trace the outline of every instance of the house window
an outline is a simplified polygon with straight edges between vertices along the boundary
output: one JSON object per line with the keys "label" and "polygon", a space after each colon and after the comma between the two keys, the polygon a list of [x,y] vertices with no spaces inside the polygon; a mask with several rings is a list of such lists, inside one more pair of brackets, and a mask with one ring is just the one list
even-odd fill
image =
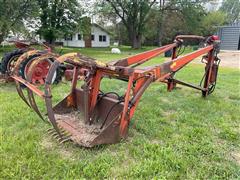
{"label": "house window", "polygon": [[82,40],[82,35],[80,34],[78,34],[78,40]]}
{"label": "house window", "polygon": [[106,42],[106,35],[99,35],[99,42]]}
{"label": "house window", "polygon": [[72,35],[66,35],[65,38],[66,41],[72,41],[73,37]]}
{"label": "house window", "polygon": [[99,35],[99,42],[102,42],[102,35]]}
{"label": "house window", "polygon": [[91,38],[91,40],[94,41],[95,37],[92,33]]}
{"label": "house window", "polygon": [[103,35],[103,42],[106,42],[106,35]]}

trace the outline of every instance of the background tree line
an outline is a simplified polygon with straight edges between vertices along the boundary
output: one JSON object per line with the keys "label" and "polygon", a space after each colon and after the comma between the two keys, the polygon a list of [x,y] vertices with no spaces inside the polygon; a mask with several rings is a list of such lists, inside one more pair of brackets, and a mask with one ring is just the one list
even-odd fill
{"label": "background tree line", "polygon": [[57,38],[62,38],[75,32],[80,31],[84,34],[89,34],[90,28],[89,18],[85,18],[87,14],[90,18],[93,14],[98,23],[108,29],[112,34],[112,39],[118,41],[122,44],[130,45],[134,48],[139,48],[143,45],[161,45],[171,41],[174,36],[178,33],[208,35],[214,33],[219,25],[234,23],[240,20],[240,4],[239,0],[224,0],[220,9],[216,11],[207,12],[204,5],[209,0],[119,0],[99,0],[95,1],[93,9],[89,8],[83,8],[81,5],[83,0],[0,0],[0,44],[9,32],[18,33],[22,33],[28,36],[33,35],[28,31],[34,31],[34,35],[38,34],[45,39],[49,43],[53,45]]}
{"label": "background tree line", "polygon": [[[85,26],[86,22],[83,26],[84,19],[82,16],[83,11],[78,0],[0,0],[0,44],[3,40],[10,32],[15,33],[21,33],[25,35],[25,36],[29,36],[38,34],[43,38],[50,44],[54,44],[55,40],[59,38],[62,38],[67,35],[71,34]],[[28,32],[31,30],[35,32],[32,34]]]}
{"label": "background tree line", "polygon": [[177,34],[197,34],[205,36],[216,32],[218,26],[234,23],[240,20],[240,0],[224,0],[220,9],[218,10],[207,12],[205,5],[210,0],[135,0],[131,1],[125,0],[103,0],[97,2],[95,5],[95,12],[100,17],[98,23],[103,25],[107,24],[106,21],[113,25],[108,26],[109,30],[113,33],[113,39],[119,40],[121,44],[126,44],[130,45],[134,48],[139,48],[142,44],[147,45],[161,45],[172,41],[172,38]]}

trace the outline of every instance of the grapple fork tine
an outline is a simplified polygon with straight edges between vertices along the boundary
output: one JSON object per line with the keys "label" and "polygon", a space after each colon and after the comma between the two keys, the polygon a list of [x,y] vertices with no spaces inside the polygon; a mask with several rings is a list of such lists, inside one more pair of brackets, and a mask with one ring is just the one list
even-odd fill
{"label": "grapple fork tine", "polygon": [[53,135],[53,138],[57,139],[58,138],[63,138],[61,137],[60,137],[58,133],[57,133]]}
{"label": "grapple fork tine", "polygon": [[66,136],[70,134],[69,133],[63,129],[61,129],[61,131],[62,135]]}
{"label": "grapple fork tine", "polygon": [[52,129],[50,129],[46,132],[50,135],[54,133],[56,133],[56,131],[53,127]]}
{"label": "grapple fork tine", "polygon": [[61,131],[62,136],[59,136],[59,135],[55,129],[53,128],[48,129],[47,132],[49,135],[56,139],[57,139],[57,141],[61,144],[71,139],[70,137],[72,136],[68,133],[68,132],[63,129],[64,128],[59,127],[60,133]]}
{"label": "grapple fork tine", "polygon": [[14,81],[16,82],[16,88],[19,95],[24,102],[31,108],[31,107],[24,94],[23,93],[22,89],[19,82],[18,81]]}
{"label": "grapple fork tine", "polygon": [[57,134],[57,132],[54,128],[54,131],[52,131],[48,134],[52,136],[53,136]]}
{"label": "grapple fork tine", "polygon": [[66,142],[71,140],[71,136],[67,137],[59,141],[60,144],[62,144]]}
{"label": "grapple fork tine", "polygon": [[51,128],[47,129],[47,131],[48,133],[54,130],[55,132],[55,129]]}
{"label": "grapple fork tine", "polygon": [[33,93],[30,89],[27,89],[28,94],[28,98],[31,106],[32,108],[44,122],[49,122],[47,121],[43,118],[43,117],[36,104],[36,103]]}

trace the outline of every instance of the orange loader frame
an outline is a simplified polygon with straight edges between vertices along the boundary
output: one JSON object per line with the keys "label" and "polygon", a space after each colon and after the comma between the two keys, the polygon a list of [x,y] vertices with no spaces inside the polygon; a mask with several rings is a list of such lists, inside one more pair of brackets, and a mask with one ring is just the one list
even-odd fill
{"label": "orange loader frame", "polygon": [[[216,83],[218,66],[220,61],[217,56],[220,42],[217,36],[212,36],[205,38],[201,36],[189,35],[181,35],[176,37],[173,43],[123,59],[105,64],[96,60],[77,53],[71,53],[58,57],[53,63],[49,70],[45,83],[45,91],[40,90],[30,82],[15,75],[12,75],[16,82],[19,94],[24,100],[31,107],[39,114],[40,114],[34,99],[33,92],[44,99],[46,105],[48,118],[53,127],[49,132],[56,137],[60,142],[64,142],[70,140],[82,146],[89,147],[101,144],[117,143],[123,138],[127,137],[130,120],[133,116],[141,97],[150,84],[154,82],[162,82],[167,84],[168,91],[173,90],[177,83],[200,90],[205,98],[209,94],[214,90]],[[68,63],[75,67],[72,80],[71,92],[64,99],[53,108],[52,101],[51,84],[54,72],[62,63]],[[173,78],[175,73],[199,56],[203,56],[203,61],[206,63],[205,68],[205,73],[201,82],[201,86],[196,86]],[[115,78],[127,82],[127,89],[122,97],[113,92],[103,93],[100,88],[102,78]],[[178,56],[178,52],[184,41],[190,39],[204,41],[205,46],[191,53],[182,56]],[[170,50],[172,51],[172,56],[170,61],[161,64],[148,67],[138,67],[149,60]],[[30,103],[27,102],[27,98],[23,94],[20,84],[24,84],[27,87]],[[81,88],[77,88],[77,83],[81,75],[84,82]],[[82,115],[76,115],[77,112]],[[39,116],[43,119],[42,115]]]}

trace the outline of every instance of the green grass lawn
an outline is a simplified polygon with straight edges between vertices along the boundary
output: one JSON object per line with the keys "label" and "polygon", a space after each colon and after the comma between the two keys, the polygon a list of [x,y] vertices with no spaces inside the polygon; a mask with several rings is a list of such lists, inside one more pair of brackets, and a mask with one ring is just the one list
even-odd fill
{"label": "green grass lawn", "polygon": [[[147,179],[153,178],[158,179],[240,179],[240,73],[238,69],[220,68],[217,87],[214,93],[204,100],[199,91],[180,86],[171,93],[167,92],[165,84],[153,83],[144,94],[133,118],[130,126],[129,137],[118,144],[110,145],[104,145],[89,149],[77,146],[71,143],[60,145],[45,132],[50,127],[41,121],[35,113],[27,107],[17,94],[13,83],[0,84],[1,155],[0,178],[5,179],[91,179],[117,178],[122,179],[134,179],[138,178]],[[97,49],[77,49],[63,48],[64,52],[77,51],[104,61],[122,58],[148,49],[134,50],[124,47],[122,55],[112,55],[109,48]],[[200,80],[204,67],[193,63],[182,70],[177,77],[196,83]],[[116,88],[120,93],[124,92],[125,83],[121,83],[116,80],[105,80],[102,87],[106,92]],[[68,83],[62,83],[53,87],[53,91],[58,95],[54,97],[55,101],[60,100],[66,93],[65,91],[68,87]],[[162,57],[153,60],[153,64],[164,61]],[[0,55],[7,50],[12,48],[0,48]],[[39,108],[44,109],[43,101]]]}

